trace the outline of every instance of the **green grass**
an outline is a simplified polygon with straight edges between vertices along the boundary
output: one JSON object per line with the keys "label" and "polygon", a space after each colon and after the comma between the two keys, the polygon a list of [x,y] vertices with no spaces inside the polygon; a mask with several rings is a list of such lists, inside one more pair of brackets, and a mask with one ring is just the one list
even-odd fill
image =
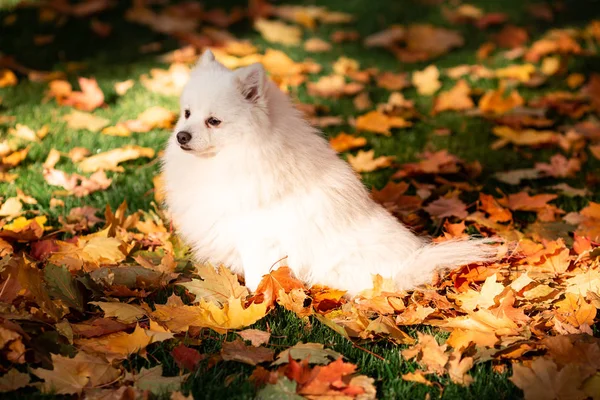
{"label": "green grass", "polygon": [[[177,47],[174,40],[124,20],[123,15],[129,5],[119,1],[116,7],[99,15],[100,20],[114,25],[111,37],[102,40],[90,34],[89,19],[69,19],[59,29],[52,23],[39,23],[36,9],[22,9],[0,12],[0,21],[13,12],[18,17],[14,25],[2,26],[1,53],[15,57],[20,63],[38,69],[65,69],[68,62],[83,62],[88,66],[79,75],[97,79],[106,96],[107,107],[95,111],[96,115],[110,119],[111,124],[132,118],[149,107],[159,105],[177,111],[177,99],[150,93],[138,82],[139,76],[153,67],[164,67],[151,55],[141,55],[138,50],[141,45],[160,41],[164,52]],[[158,172],[158,163],[147,164],[145,160],[125,163],[125,173],[108,175],[114,179],[111,187],[82,199],[65,197],[66,208],[50,209],[49,202],[55,189],[43,181],[41,165],[52,147],[65,152],[74,147],[85,147],[95,153],[133,143],[160,151],[170,133],[161,129],[122,138],[68,129],[60,117],[70,112],[70,108],[57,106],[54,101],[42,102],[47,85],[21,79],[17,87],[0,89],[0,113],[15,116],[18,122],[36,129],[47,124],[51,132],[40,144],[33,144],[26,160],[15,171],[20,177],[12,184],[0,183],[0,196],[14,196],[18,187],[37,199],[40,204],[29,207],[53,218],[66,214],[71,207],[89,205],[102,209],[107,203],[114,209],[126,199],[130,210],[149,209],[153,200],[152,179]],[[322,343],[345,355],[362,373],[375,378],[380,398],[423,399],[429,393],[433,398],[464,399],[519,398],[522,393],[508,381],[507,376],[493,372],[489,364],[478,365],[471,372],[476,382],[467,388],[454,385],[445,378],[437,379],[444,389],[402,381],[401,375],[415,369],[417,364],[400,359],[399,351],[403,348],[384,341],[360,343],[364,348],[382,357],[384,361],[359,348],[319,323],[316,319],[301,320],[291,313],[278,310],[256,324],[257,328],[271,328],[273,347],[283,349],[300,341]],[[426,145],[436,149],[444,148],[469,161],[480,161],[484,169],[481,181],[489,194],[498,186],[506,194],[523,189],[501,184],[491,178],[494,172],[529,167],[536,161],[546,161],[557,149],[515,151],[511,146],[495,151],[488,147],[493,140],[490,122],[453,113],[443,113],[434,118],[428,117],[416,123],[414,128],[397,131],[389,138],[366,133],[368,148],[374,148],[377,155],[394,155],[399,163],[413,161]],[[357,21],[343,29],[355,29],[365,36],[395,23],[404,24],[424,22],[447,26],[438,6],[426,6],[417,1],[403,0],[331,0],[317,2],[332,9],[356,14]],[[332,51],[321,55],[307,54],[300,48],[287,48],[267,44],[244,22],[232,29],[239,37],[248,37],[262,49],[269,47],[284,49],[295,61],[309,56],[324,66],[323,73],[330,73],[332,63],[340,56],[356,58],[364,68],[373,66],[395,72],[421,69],[430,63],[401,64],[387,51],[376,49],[364,49],[359,42],[336,45]],[[184,385],[184,392],[191,391],[197,399],[244,399],[253,397],[256,389],[246,380],[254,368],[233,362],[223,362],[212,368],[200,367]],[[535,21],[524,11],[529,2],[521,0],[486,1],[478,0],[470,2],[488,11],[503,11],[509,14],[513,23],[529,28],[534,39],[551,27],[578,26],[587,23],[590,16],[600,15],[600,1],[582,1],[572,5],[551,24]],[[475,63],[475,50],[488,39],[489,31],[483,32],[469,25],[454,26],[467,38],[466,46],[431,62],[441,67]],[[163,364],[166,374],[178,374],[178,369],[170,355],[171,348],[167,344],[150,347],[148,361],[138,357],[129,361],[136,367]],[[304,102],[315,102],[330,106],[332,115],[357,116],[350,98],[338,101],[310,98],[302,86],[294,95]],[[587,74],[600,69],[600,60],[596,57],[573,63],[569,71]],[[388,181],[393,169],[364,175],[365,185],[380,188]],[[564,89],[564,77],[552,78],[542,89],[520,90],[528,98],[546,91]],[[586,199],[561,196],[556,203],[566,211],[578,210],[587,204]],[[212,338],[203,340],[197,350],[207,354],[217,351],[225,337],[213,333]],[[117,97],[112,84],[130,78],[136,79],[136,85],[124,97]],[[566,182],[580,188],[586,174],[599,170],[600,162],[590,161],[577,177]],[[419,110],[426,116],[431,108],[431,98],[419,98],[413,88],[404,93],[416,102]],[[41,34],[55,34],[55,42],[41,47],[33,45],[33,37]],[[374,87],[368,89],[375,104],[387,100],[387,91]],[[313,34],[325,38],[340,26],[321,26]],[[436,137],[432,131],[438,127],[449,127],[453,133],[450,137]],[[77,170],[70,161],[63,159],[57,167],[73,173]],[[351,127],[326,128],[325,135],[332,135]],[[6,134],[10,125],[0,125],[0,139]],[[600,201],[600,190],[596,189],[589,200]],[[477,87],[486,88],[495,83],[479,82]],[[547,181],[527,183],[535,189]],[[492,65],[500,65],[506,61],[493,58]],[[69,80],[75,84],[76,74],[69,74]],[[454,84],[445,79],[444,89]],[[531,159],[523,158],[523,152],[531,154]],[[27,395],[43,397],[28,390]]]}

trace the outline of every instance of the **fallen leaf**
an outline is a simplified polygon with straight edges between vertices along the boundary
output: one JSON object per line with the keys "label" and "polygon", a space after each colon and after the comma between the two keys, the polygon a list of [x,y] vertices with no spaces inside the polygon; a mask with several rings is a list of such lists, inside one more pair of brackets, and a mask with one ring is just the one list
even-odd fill
{"label": "fallen leaf", "polygon": [[117,165],[122,162],[136,159],[142,157],[153,158],[155,154],[154,149],[133,145],[129,145],[101,153],[88,157],[79,162],[79,168],[85,172],[95,172],[101,170],[109,170],[119,172],[124,172],[124,167]]}
{"label": "fallen leaf", "polygon": [[302,32],[300,28],[296,26],[291,26],[276,20],[268,20],[261,18],[254,21],[254,28],[259,31],[262,37],[268,42],[277,43],[289,46],[295,46],[300,44],[302,35]]}
{"label": "fallen leaf", "polygon": [[411,126],[412,124],[404,119],[405,118],[390,116],[386,115],[378,111],[371,111],[366,114],[359,116],[356,121],[356,128],[359,130],[364,130],[382,134],[386,136],[391,136],[390,128],[403,128]]}
{"label": "fallen leaf", "polygon": [[256,365],[260,363],[269,362],[273,361],[275,351],[264,347],[246,346],[243,340],[238,339],[232,342],[224,342],[220,354],[224,361],[237,361],[251,365]]}
{"label": "fallen leaf", "polygon": [[110,383],[119,377],[120,373],[117,369],[113,368],[111,364],[101,359],[85,353],[80,352],[73,358],[51,354],[53,370],[38,368],[31,371],[45,382],[40,386],[44,393],[65,394],[75,394],[80,393],[87,388],[98,387]]}
{"label": "fallen leaf", "polygon": [[353,136],[342,132],[337,135],[329,140],[330,144],[335,151],[340,153],[348,151],[348,150],[365,146],[367,142],[366,138],[362,137]]}
{"label": "fallen leaf", "polygon": [[366,151],[359,150],[356,156],[349,154],[348,157],[348,162],[356,172],[371,172],[378,169],[390,167],[395,157],[391,156],[381,156],[377,158],[374,158],[374,150]]}
{"label": "fallen leaf", "polygon": [[93,132],[97,132],[109,124],[109,119],[102,118],[89,113],[86,113],[74,110],[69,114],[64,116],[63,119],[67,122],[67,126],[72,129],[81,130],[85,129]]}
{"label": "fallen leaf", "polygon": [[471,89],[465,80],[461,79],[451,90],[442,92],[435,98],[432,113],[434,115],[440,112],[450,110],[459,111],[472,109],[475,105],[473,101],[470,97]]}
{"label": "fallen leaf", "polygon": [[440,89],[442,85],[439,80],[440,74],[438,69],[435,65],[431,65],[421,71],[415,71],[412,76],[412,84],[416,87],[417,91],[420,95],[428,96],[432,95]]}

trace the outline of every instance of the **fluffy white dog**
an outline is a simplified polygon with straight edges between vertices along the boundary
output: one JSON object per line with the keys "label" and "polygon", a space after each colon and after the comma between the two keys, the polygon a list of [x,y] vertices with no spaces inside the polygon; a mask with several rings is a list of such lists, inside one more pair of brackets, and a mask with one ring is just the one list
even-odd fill
{"label": "fluffy white dog", "polygon": [[372,274],[394,279],[399,289],[409,289],[429,281],[434,271],[490,259],[496,250],[480,239],[455,241],[432,244],[416,236],[373,200],[347,163],[340,159],[315,129],[308,124],[286,95],[268,80],[262,65],[256,64],[231,71],[215,60],[213,54],[207,50],[193,71],[181,97],[181,115],[165,151],[164,166],[167,205],[180,234],[193,249],[198,260],[228,267],[233,271],[244,275],[247,286],[254,291],[260,280],[278,260],[287,257],[285,261],[297,276],[308,284],[321,284],[345,290],[351,295],[372,287]]}

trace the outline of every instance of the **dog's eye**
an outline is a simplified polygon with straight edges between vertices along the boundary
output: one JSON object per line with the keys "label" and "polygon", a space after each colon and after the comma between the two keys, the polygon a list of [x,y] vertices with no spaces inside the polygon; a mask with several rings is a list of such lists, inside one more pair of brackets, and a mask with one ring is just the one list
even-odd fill
{"label": "dog's eye", "polygon": [[184,111],[184,115],[185,119],[188,119],[189,118],[191,114],[189,109],[187,109]]}
{"label": "dog's eye", "polygon": [[209,117],[205,122],[207,126],[212,127],[216,127],[220,125],[221,121],[218,119],[213,117]]}

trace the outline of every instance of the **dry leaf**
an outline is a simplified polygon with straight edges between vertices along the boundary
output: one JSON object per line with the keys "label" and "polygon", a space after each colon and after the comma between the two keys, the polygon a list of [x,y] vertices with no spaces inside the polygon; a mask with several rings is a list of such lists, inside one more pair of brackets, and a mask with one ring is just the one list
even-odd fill
{"label": "dry leaf", "polygon": [[155,154],[154,149],[132,145],[128,145],[123,147],[115,149],[88,157],[82,160],[79,164],[80,169],[85,172],[95,172],[99,170],[109,170],[117,172],[123,172],[125,169],[117,164],[122,162],[132,160],[142,157],[153,158]]}
{"label": "dry leaf", "polygon": [[438,69],[435,65],[431,65],[421,71],[415,71],[412,76],[412,84],[416,87],[417,91],[420,95],[431,96],[441,88],[441,83],[439,80],[440,75]]}
{"label": "dry leaf", "polygon": [[377,158],[374,158],[374,150],[366,151],[359,150],[356,156],[349,154],[348,157],[348,162],[356,172],[371,172],[381,168],[385,168],[390,167],[394,159],[394,156],[381,156]]}

